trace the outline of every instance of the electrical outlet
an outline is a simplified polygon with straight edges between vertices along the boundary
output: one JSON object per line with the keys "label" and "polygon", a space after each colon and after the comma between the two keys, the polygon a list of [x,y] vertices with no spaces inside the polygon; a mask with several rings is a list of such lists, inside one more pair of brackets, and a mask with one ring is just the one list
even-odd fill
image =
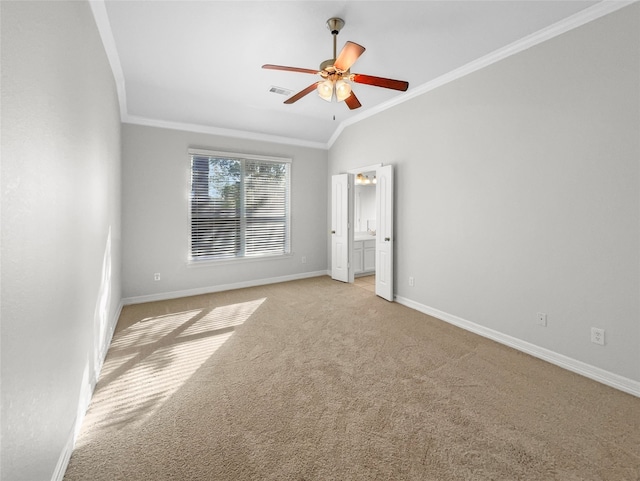
{"label": "electrical outlet", "polygon": [[547,325],[547,315],[544,313],[539,312],[538,314],[537,312],[537,323],[538,325],[546,327]]}
{"label": "electrical outlet", "polygon": [[414,277],[410,276],[412,277],[409,277],[409,286],[413,287],[415,285],[414,282]]}
{"label": "electrical outlet", "polygon": [[603,329],[592,327],[591,330],[591,342],[600,345],[605,345],[605,330]]}
{"label": "electrical outlet", "polygon": [[302,256],[301,258],[301,262],[304,264],[306,264],[307,260],[306,256]]}
{"label": "electrical outlet", "polygon": [[160,273],[154,273],[154,281],[160,281],[161,279],[161,277]]}

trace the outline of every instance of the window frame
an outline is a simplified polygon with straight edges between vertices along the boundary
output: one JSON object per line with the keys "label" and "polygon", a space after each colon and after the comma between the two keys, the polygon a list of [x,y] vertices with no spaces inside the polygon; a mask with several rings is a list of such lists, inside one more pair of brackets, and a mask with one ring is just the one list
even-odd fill
{"label": "window frame", "polygon": [[[263,260],[270,260],[289,257],[292,255],[291,226],[291,196],[292,158],[222,151],[204,149],[188,148],[188,189],[187,196],[188,218],[188,230],[187,265],[191,267],[196,266],[203,266],[215,264],[253,262]],[[194,257],[192,253],[193,227],[192,207],[193,177],[193,156],[214,157],[233,160],[270,162],[282,164],[288,164],[288,173],[286,181],[286,200],[285,251],[281,253],[269,253],[249,256],[215,257],[211,256],[203,257]],[[242,177],[244,184],[245,168],[243,162]],[[242,192],[242,202],[244,203],[245,192]],[[245,225],[245,219],[241,218],[241,223]],[[246,252],[244,244],[241,251]],[[244,243],[244,232],[242,235]]]}

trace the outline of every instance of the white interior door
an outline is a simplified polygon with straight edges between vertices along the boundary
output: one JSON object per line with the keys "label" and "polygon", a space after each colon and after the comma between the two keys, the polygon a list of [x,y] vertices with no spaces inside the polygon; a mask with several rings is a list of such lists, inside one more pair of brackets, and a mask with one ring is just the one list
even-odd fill
{"label": "white interior door", "polygon": [[377,225],[376,236],[376,280],[375,291],[377,295],[389,301],[393,301],[393,246],[394,242],[393,235],[393,170],[391,164],[377,168],[376,173],[377,181],[376,190],[376,221]]}
{"label": "white interior door", "polygon": [[332,200],[331,223],[331,241],[332,263],[331,275],[333,279],[345,282],[352,282],[353,275],[350,271],[349,266],[351,242],[350,241],[350,224],[351,208],[350,195],[352,191],[351,186],[353,182],[353,174],[339,174],[332,176]]}

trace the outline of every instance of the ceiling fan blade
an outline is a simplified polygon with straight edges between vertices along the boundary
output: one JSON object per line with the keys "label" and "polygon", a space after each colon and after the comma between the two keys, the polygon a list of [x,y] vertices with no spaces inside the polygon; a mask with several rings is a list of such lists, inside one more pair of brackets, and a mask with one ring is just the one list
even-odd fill
{"label": "ceiling fan blade", "polygon": [[391,79],[372,76],[360,74],[352,74],[350,78],[353,82],[371,85],[381,87],[397,90],[404,91],[408,90],[409,82]]}
{"label": "ceiling fan blade", "polygon": [[361,104],[353,92],[351,92],[350,96],[345,99],[345,102],[351,111],[358,108],[361,107]]}
{"label": "ceiling fan blade", "polygon": [[317,74],[320,72],[317,70],[307,69],[301,68],[284,66],[268,64],[266,64],[261,67],[264,69],[287,71],[303,73],[313,74]]}
{"label": "ceiling fan blade", "polygon": [[320,82],[315,82],[317,83],[312,84],[303,90],[299,92],[293,96],[284,101],[285,104],[291,104],[295,102],[310,93],[315,90],[317,86]]}
{"label": "ceiling fan blade", "polygon": [[338,56],[334,64],[335,68],[342,71],[346,71],[350,69],[350,68],[365,50],[365,48],[360,45],[353,42],[347,41],[347,42]]}

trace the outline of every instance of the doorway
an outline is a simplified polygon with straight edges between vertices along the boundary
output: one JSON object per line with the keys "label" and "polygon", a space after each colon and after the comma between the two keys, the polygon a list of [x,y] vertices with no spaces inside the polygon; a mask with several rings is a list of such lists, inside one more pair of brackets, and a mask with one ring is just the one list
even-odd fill
{"label": "doorway", "polygon": [[375,280],[376,220],[376,205],[377,181],[376,170],[360,171],[354,175],[353,230],[353,251],[352,264],[356,280],[366,276],[369,281]]}
{"label": "doorway", "polygon": [[350,170],[347,174],[332,175],[332,213],[331,218],[332,278],[345,282],[353,283],[357,279],[374,275],[357,283],[361,284],[367,281],[375,285],[375,294],[393,302],[393,170],[391,165],[385,166],[379,164]]}
{"label": "doorway", "polygon": [[369,291],[375,294],[375,272],[372,274],[366,274],[362,276],[356,277],[354,281],[354,285]]}

